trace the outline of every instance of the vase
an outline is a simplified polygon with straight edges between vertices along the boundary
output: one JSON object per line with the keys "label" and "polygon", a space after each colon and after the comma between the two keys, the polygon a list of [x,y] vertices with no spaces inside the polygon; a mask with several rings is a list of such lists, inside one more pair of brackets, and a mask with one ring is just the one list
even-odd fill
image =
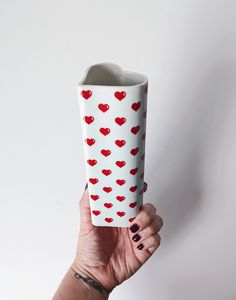
{"label": "vase", "polygon": [[91,212],[92,224],[96,226],[129,227],[139,213],[143,204],[145,153],[146,129],[148,78],[142,74],[125,70],[117,64],[110,62],[95,64],[88,67],[83,78],[78,85],[78,93],[83,142],[83,146],[86,174]]}

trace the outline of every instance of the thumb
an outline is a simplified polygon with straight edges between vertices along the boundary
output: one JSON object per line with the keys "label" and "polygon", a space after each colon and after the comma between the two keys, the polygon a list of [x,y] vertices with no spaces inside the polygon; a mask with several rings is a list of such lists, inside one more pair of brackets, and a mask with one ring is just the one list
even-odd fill
{"label": "thumb", "polygon": [[90,225],[91,226],[92,224],[91,219],[90,204],[88,188],[88,184],[86,184],[84,192],[80,200],[80,214],[81,226],[86,225],[86,226]]}

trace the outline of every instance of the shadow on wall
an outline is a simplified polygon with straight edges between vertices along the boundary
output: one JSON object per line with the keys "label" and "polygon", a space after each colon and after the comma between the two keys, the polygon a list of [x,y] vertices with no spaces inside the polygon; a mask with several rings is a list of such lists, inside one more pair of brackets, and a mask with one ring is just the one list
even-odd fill
{"label": "shadow on wall", "polygon": [[[209,66],[200,77],[197,85],[189,98],[188,106],[185,105],[184,111],[175,112],[181,114],[178,124],[173,124],[173,128],[170,128],[170,135],[166,137],[166,148],[159,156],[156,162],[152,167],[148,169],[148,173],[152,174],[156,174],[156,183],[152,185],[152,191],[150,191],[149,196],[159,209],[160,213],[164,220],[164,225],[162,235],[165,241],[164,247],[168,247],[198,214],[203,206],[202,194],[204,190],[204,181],[202,170],[209,140],[212,142],[223,134],[224,124],[230,111],[233,100],[230,96],[235,83],[231,83],[235,76],[231,61],[222,61]],[[185,84],[188,85],[189,78]],[[186,91],[182,91],[184,96]]]}

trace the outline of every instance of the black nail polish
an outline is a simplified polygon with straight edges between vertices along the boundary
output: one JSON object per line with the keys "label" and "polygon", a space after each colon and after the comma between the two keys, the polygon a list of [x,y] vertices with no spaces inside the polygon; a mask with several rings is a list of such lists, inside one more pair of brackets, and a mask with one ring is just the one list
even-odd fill
{"label": "black nail polish", "polygon": [[86,183],[85,187],[85,191],[87,189],[88,185],[88,183]]}
{"label": "black nail polish", "polygon": [[137,232],[139,229],[139,227],[136,223],[134,224],[130,227],[130,231],[133,233]]}
{"label": "black nail polish", "polygon": [[132,239],[134,242],[138,242],[141,238],[139,234],[135,234],[132,238]]}
{"label": "black nail polish", "polygon": [[143,244],[139,244],[137,247],[138,250],[141,250],[145,247],[144,246]]}

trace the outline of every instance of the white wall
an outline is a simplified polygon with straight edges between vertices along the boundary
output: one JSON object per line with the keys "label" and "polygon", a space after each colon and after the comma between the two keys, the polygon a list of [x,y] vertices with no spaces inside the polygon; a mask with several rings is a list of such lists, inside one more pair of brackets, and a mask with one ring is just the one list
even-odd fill
{"label": "white wall", "polygon": [[149,86],[146,165],[145,180],[150,184],[145,200],[156,204],[165,224],[162,233],[162,246],[156,255],[131,279],[116,289],[110,299],[211,300],[236,300],[236,242],[235,238],[236,212],[236,53],[236,2],[232,0],[209,0],[89,1],[61,0],[55,1],[1,0],[0,5],[0,229],[0,299],[41,300],[51,298],[74,255],[79,225],[79,200],[85,184],[85,173],[76,85],[82,77],[87,66],[97,62],[112,61],[129,70],[144,73],[149,77]]}

